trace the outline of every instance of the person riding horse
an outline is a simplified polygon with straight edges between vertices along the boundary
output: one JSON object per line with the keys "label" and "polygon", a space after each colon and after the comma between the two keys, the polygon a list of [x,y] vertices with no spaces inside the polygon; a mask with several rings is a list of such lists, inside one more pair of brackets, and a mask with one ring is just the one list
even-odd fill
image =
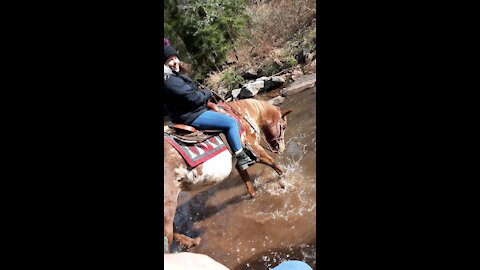
{"label": "person riding horse", "polygon": [[210,110],[207,104],[212,96],[212,92],[208,89],[198,90],[196,84],[188,77],[180,73],[180,62],[178,53],[176,49],[168,45],[164,45],[164,95],[166,102],[165,106],[170,118],[173,123],[184,124],[192,126],[200,130],[205,129],[215,129],[222,130],[225,134],[228,142],[237,159],[237,165],[241,170],[245,170],[255,163],[245,152],[242,145],[239,133],[237,122],[234,118],[222,113]]}

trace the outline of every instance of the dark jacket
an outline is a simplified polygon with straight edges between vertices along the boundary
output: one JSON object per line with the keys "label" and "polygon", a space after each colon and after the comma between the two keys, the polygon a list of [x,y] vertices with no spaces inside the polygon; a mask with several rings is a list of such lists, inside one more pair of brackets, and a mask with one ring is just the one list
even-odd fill
{"label": "dark jacket", "polygon": [[164,78],[164,102],[172,122],[177,123],[186,124],[188,125],[196,119],[199,115],[208,110],[206,103],[208,99],[213,95],[208,89],[201,90],[197,90],[197,87],[191,79],[183,75],[176,72],[173,72]]}

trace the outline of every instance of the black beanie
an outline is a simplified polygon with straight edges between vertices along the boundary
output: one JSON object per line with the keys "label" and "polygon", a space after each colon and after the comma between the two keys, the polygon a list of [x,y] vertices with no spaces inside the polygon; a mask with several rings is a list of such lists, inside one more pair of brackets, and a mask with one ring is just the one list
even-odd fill
{"label": "black beanie", "polygon": [[176,49],[168,45],[165,45],[164,48],[164,62],[171,56],[175,55],[175,57],[176,55],[178,59],[179,57]]}

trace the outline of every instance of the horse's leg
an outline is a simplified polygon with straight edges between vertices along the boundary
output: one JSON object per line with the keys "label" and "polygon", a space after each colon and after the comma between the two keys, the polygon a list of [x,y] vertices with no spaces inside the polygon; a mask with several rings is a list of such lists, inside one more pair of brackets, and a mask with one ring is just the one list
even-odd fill
{"label": "horse's leg", "polygon": [[172,206],[173,202],[167,202],[167,204],[164,204],[164,236],[166,236],[168,241],[168,248],[167,253],[170,253],[170,249],[173,239],[173,224],[175,212],[176,205],[175,201],[173,208]]}
{"label": "horse's leg", "polygon": [[261,163],[267,165],[275,170],[279,176],[282,176],[284,174],[284,170],[282,169],[278,163],[276,163],[274,159],[268,155],[264,149],[259,145],[255,144],[251,146],[255,152],[259,155],[259,163]]}
{"label": "horse's leg", "polygon": [[254,189],[249,175],[247,171],[248,170],[241,170],[237,164],[236,168],[240,175],[242,179],[245,183],[248,191],[251,197],[254,198],[256,195],[256,193]]}
{"label": "horse's leg", "polygon": [[174,227],[173,223],[177,204],[178,197],[180,189],[176,181],[177,176],[175,170],[181,160],[181,156],[177,153],[175,149],[166,142],[164,140],[164,150],[165,154],[164,159],[164,202],[164,236],[166,236],[168,241],[168,249],[167,253],[169,253],[170,249],[173,239]]}
{"label": "horse's leg", "polygon": [[201,238],[199,237],[195,237],[197,238],[193,239],[183,234],[182,234],[175,232],[175,230],[174,228],[173,239],[181,244],[187,248],[187,250],[196,245],[199,245],[201,240]]}

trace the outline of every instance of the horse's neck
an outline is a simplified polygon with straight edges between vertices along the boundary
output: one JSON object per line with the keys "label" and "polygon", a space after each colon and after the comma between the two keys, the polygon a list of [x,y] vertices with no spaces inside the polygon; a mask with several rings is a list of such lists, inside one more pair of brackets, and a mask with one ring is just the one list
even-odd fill
{"label": "horse's neck", "polygon": [[266,126],[269,122],[276,121],[274,119],[276,111],[274,106],[269,103],[251,99],[253,100],[243,100],[231,102],[229,105],[233,105],[234,109],[238,111],[241,114],[250,118],[249,121],[252,120],[260,127]]}

